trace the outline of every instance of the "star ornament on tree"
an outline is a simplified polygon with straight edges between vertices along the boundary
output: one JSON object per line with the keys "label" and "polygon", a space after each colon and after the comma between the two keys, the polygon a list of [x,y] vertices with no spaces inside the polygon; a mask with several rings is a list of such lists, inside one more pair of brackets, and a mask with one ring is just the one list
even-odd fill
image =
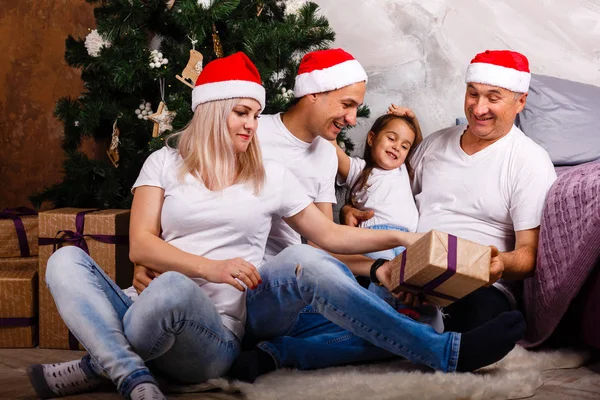
{"label": "star ornament on tree", "polygon": [[158,106],[156,113],[147,116],[148,119],[154,122],[152,137],[158,137],[163,133],[168,130],[173,130],[172,122],[175,117],[177,113],[174,111],[169,111],[167,106],[165,102],[161,101]]}

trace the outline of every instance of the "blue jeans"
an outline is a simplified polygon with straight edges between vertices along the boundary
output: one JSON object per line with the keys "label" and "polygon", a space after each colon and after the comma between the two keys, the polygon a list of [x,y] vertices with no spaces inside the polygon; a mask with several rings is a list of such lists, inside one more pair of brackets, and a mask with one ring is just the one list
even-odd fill
{"label": "blue jeans", "polygon": [[[405,246],[400,246],[392,249],[379,251],[365,254],[365,256],[375,260],[380,258],[390,260],[394,258],[400,254],[405,250]],[[407,228],[389,224],[382,224],[369,227],[368,229],[379,230],[396,230],[404,232],[408,232]]]}
{"label": "blue jeans", "polygon": [[[398,312],[375,294],[358,285],[351,272],[345,265],[325,252],[307,245],[295,245],[286,249],[259,268],[263,283],[256,289],[247,292],[248,319],[246,325],[246,339],[251,343],[258,343],[259,347],[271,355],[279,367],[293,366],[302,369],[317,368],[354,362],[384,359],[399,356],[441,371],[455,371],[457,363],[461,334],[450,332],[439,334],[430,326],[418,322]],[[306,355],[307,344],[311,349]],[[317,335],[317,341],[310,340]],[[329,335],[330,341],[323,340]]]}
{"label": "blue jeans", "polygon": [[[437,307],[430,305],[426,305],[415,308],[420,316],[418,321],[432,326],[436,332],[440,333],[444,332],[444,323],[441,310]],[[381,287],[370,283],[369,290],[385,301],[397,310],[407,307],[402,302],[391,294],[385,287]],[[374,260],[381,258],[391,260],[406,250],[404,246],[400,246],[392,249],[369,253],[364,255]],[[372,225],[369,229],[380,230],[395,230],[409,232],[407,228],[389,224]]]}
{"label": "blue jeans", "polygon": [[51,256],[47,264],[46,281],[53,296],[59,312],[68,327],[90,354],[92,370],[113,380],[120,393],[127,398],[134,387],[143,382],[156,383],[146,363],[168,378],[185,383],[199,383],[224,374],[239,354],[241,346],[237,337],[222,325],[222,320],[212,301],[197,284],[187,277],[177,272],[167,272],[154,279],[134,303],[123,292],[84,251],[74,246],[68,246],[60,249]]}

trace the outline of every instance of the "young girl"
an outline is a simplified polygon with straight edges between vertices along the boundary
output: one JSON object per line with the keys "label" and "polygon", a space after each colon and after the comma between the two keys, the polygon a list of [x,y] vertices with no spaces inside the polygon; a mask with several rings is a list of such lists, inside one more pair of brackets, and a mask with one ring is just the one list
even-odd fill
{"label": "young girl", "polygon": [[[412,193],[411,186],[413,170],[408,160],[417,146],[422,140],[422,136],[418,121],[410,109],[391,105],[387,114],[381,116],[376,120],[368,133],[363,159],[356,157],[348,157],[340,147],[336,146],[338,161],[338,183],[349,189],[349,204],[362,211],[373,211],[373,217],[360,223],[361,228],[415,232],[418,221],[418,213]],[[366,255],[372,258],[392,259],[403,251],[405,247],[399,247]]]}

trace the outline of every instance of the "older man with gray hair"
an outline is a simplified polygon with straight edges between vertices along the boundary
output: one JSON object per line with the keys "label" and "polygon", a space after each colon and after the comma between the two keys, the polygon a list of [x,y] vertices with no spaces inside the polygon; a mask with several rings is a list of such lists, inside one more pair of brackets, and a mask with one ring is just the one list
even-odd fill
{"label": "older man with gray hair", "polygon": [[[514,123],[516,116],[525,107],[531,75],[527,58],[520,53],[506,50],[488,51],[475,55],[467,69],[464,109],[468,124],[440,130],[426,137],[411,160],[415,170],[413,191],[420,216],[417,232],[422,232],[437,229],[478,243],[493,246],[493,255],[490,271],[491,286],[480,289],[444,309],[446,331],[465,332],[480,326],[505,311],[518,308],[518,297],[520,282],[534,273],[540,222],[546,196],[557,175],[547,152],[524,134]],[[369,216],[352,209],[346,212],[345,222],[351,223]],[[407,296],[410,303],[416,302],[412,296]]]}

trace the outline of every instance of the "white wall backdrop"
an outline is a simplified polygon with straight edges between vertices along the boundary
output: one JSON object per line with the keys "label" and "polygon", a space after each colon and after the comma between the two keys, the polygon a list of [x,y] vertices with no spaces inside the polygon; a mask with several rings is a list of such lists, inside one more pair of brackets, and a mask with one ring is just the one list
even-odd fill
{"label": "white wall backdrop", "polygon": [[393,101],[413,108],[420,120],[425,135],[454,123],[456,117],[463,117],[464,73],[467,65],[476,53],[489,49],[510,49],[521,52],[528,57],[532,72],[568,79],[600,86],[600,0],[328,0],[315,0],[337,34],[334,47],[342,47],[351,53],[363,64],[370,78],[365,101],[371,109],[372,118],[362,122],[349,133],[356,146],[356,153],[361,155],[365,135],[374,118],[385,112],[389,103]]}

